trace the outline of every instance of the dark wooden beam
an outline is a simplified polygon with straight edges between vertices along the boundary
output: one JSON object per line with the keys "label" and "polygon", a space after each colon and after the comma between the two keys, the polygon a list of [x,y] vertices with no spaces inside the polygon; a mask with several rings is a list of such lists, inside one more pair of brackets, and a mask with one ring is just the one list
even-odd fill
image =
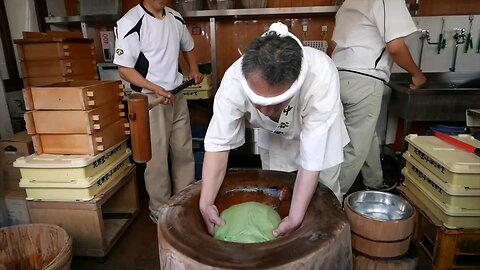
{"label": "dark wooden beam", "polygon": [[45,18],[48,17],[48,11],[47,7],[46,0],[35,0],[34,3],[35,3],[35,7],[37,19],[39,30],[41,32],[45,32],[49,29],[46,23]]}
{"label": "dark wooden beam", "polygon": [[6,65],[9,78],[8,80],[4,80],[5,86],[5,91],[13,90],[17,90],[23,88],[22,80],[20,79],[12,41],[12,39],[9,27],[4,0],[0,0],[0,33]]}

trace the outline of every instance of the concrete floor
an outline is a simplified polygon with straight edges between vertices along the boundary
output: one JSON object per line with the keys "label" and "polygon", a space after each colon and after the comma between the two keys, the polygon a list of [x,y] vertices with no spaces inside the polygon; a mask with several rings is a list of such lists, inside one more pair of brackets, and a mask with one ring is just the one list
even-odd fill
{"label": "concrete floor", "polygon": [[[156,229],[156,225],[149,219],[148,198],[143,182],[143,177],[138,177],[138,184],[140,199],[141,210],[138,216],[115,245],[112,248],[106,257],[102,258],[74,257],[72,263],[72,269],[84,270],[96,269],[101,270],[105,269],[120,270],[124,269],[133,270],[159,269],[158,246]],[[385,163],[384,172],[388,181],[397,181],[400,175],[400,167],[396,164],[395,160],[391,160]],[[432,269],[427,259],[421,250],[416,249],[414,256],[418,256],[419,258],[417,269],[426,270]],[[360,176],[356,181],[350,192],[364,189]],[[138,175],[142,175],[142,168],[138,167]],[[240,167],[235,164],[231,167]]]}

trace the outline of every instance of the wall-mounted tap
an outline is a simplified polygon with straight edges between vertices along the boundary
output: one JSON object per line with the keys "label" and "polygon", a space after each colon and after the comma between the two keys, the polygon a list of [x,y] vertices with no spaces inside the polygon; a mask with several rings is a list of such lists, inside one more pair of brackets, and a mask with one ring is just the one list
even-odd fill
{"label": "wall-mounted tap", "polygon": [[441,54],[440,53],[441,50],[447,47],[446,42],[444,30],[445,20],[445,18],[442,18],[441,30],[440,31],[438,42],[431,42],[430,31],[427,29],[418,29],[421,33],[420,40],[422,40],[422,51],[425,39],[429,45],[437,45],[437,54]]}
{"label": "wall-mounted tap", "polygon": [[419,39],[421,40],[421,44],[419,56],[418,65],[419,69],[421,69],[422,59],[424,47],[425,40],[427,40],[427,43],[430,39],[430,33],[428,29],[418,29],[418,31],[420,34],[420,35]]}
{"label": "wall-mounted tap", "polygon": [[460,28],[462,29],[456,28],[454,28],[455,33],[453,37],[455,40],[456,46],[460,44],[463,44],[465,41],[466,36],[465,32],[465,28]]}
{"label": "wall-mounted tap", "polygon": [[460,28],[462,29],[456,28],[454,29],[455,33],[453,37],[455,41],[455,47],[453,57],[453,61],[452,66],[449,70],[453,72],[455,71],[456,62],[458,47],[458,45],[464,44],[466,39],[465,28]]}
{"label": "wall-mounted tap", "polygon": [[473,19],[474,19],[473,15],[470,15],[469,18],[469,29],[468,33],[466,37],[464,48],[464,53],[467,53],[469,49],[473,49],[473,45],[472,32],[471,34],[472,30]]}

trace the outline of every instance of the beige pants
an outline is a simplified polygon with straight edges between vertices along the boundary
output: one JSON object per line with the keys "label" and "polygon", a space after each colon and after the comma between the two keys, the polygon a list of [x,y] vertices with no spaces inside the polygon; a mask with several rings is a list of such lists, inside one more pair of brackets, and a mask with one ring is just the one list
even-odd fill
{"label": "beige pants", "polygon": [[379,80],[365,76],[344,72],[339,72],[341,89],[341,98],[344,109],[345,123],[350,139],[350,143],[344,147],[344,161],[342,164],[339,178],[342,194],[345,194],[353,184],[360,171],[362,172],[364,186],[377,187],[383,183],[383,175],[381,166],[379,145],[375,130],[380,111],[385,84]]}
{"label": "beige pants", "polygon": [[[340,172],[340,164],[339,164],[325,170],[320,171],[319,178],[319,182],[329,188],[335,195],[340,202],[343,202],[343,197],[346,193],[341,193],[339,180],[338,180]],[[259,153],[261,158],[262,164],[262,169],[267,170],[276,170],[280,171],[278,164],[282,164],[288,163],[298,168],[298,166],[295,159],[275,160],[272,161],[270,155],[270,150],[259,147]],[[288,153],[293,153],[294,149],[289,149],[292,150]],[[271,164],[275,162],[277,164]]]}
{"label": "beige pants", "polygon": [[[194,182],[194,160],[192,148],[192,140],[189,113],[187,102],[183,94],[176,94],[173,104],[166,105],[160,104],[152,108],[149,112],[152,156],[152,159],[147,163],[145,173],[145,185],[150,198],[149,207],[154,214],[158,214],[160,207],[166,203],[170,197],[178,192],[190,184]],[[155,99],[155,95],[148,94],[149,101]]]}

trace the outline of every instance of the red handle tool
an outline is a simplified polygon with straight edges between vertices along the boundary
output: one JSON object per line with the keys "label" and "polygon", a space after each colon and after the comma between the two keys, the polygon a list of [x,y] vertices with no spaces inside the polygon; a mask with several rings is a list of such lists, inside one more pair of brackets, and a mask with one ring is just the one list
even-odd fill
{"label": "red handle tool", "polygon": [[448,135],[438,131],[434,131],[434,136],[435,136],[451,144],[461,148],[476,155],[480,157],[480,148],[474,147],[476,146],[471,145],[452,137]]}

